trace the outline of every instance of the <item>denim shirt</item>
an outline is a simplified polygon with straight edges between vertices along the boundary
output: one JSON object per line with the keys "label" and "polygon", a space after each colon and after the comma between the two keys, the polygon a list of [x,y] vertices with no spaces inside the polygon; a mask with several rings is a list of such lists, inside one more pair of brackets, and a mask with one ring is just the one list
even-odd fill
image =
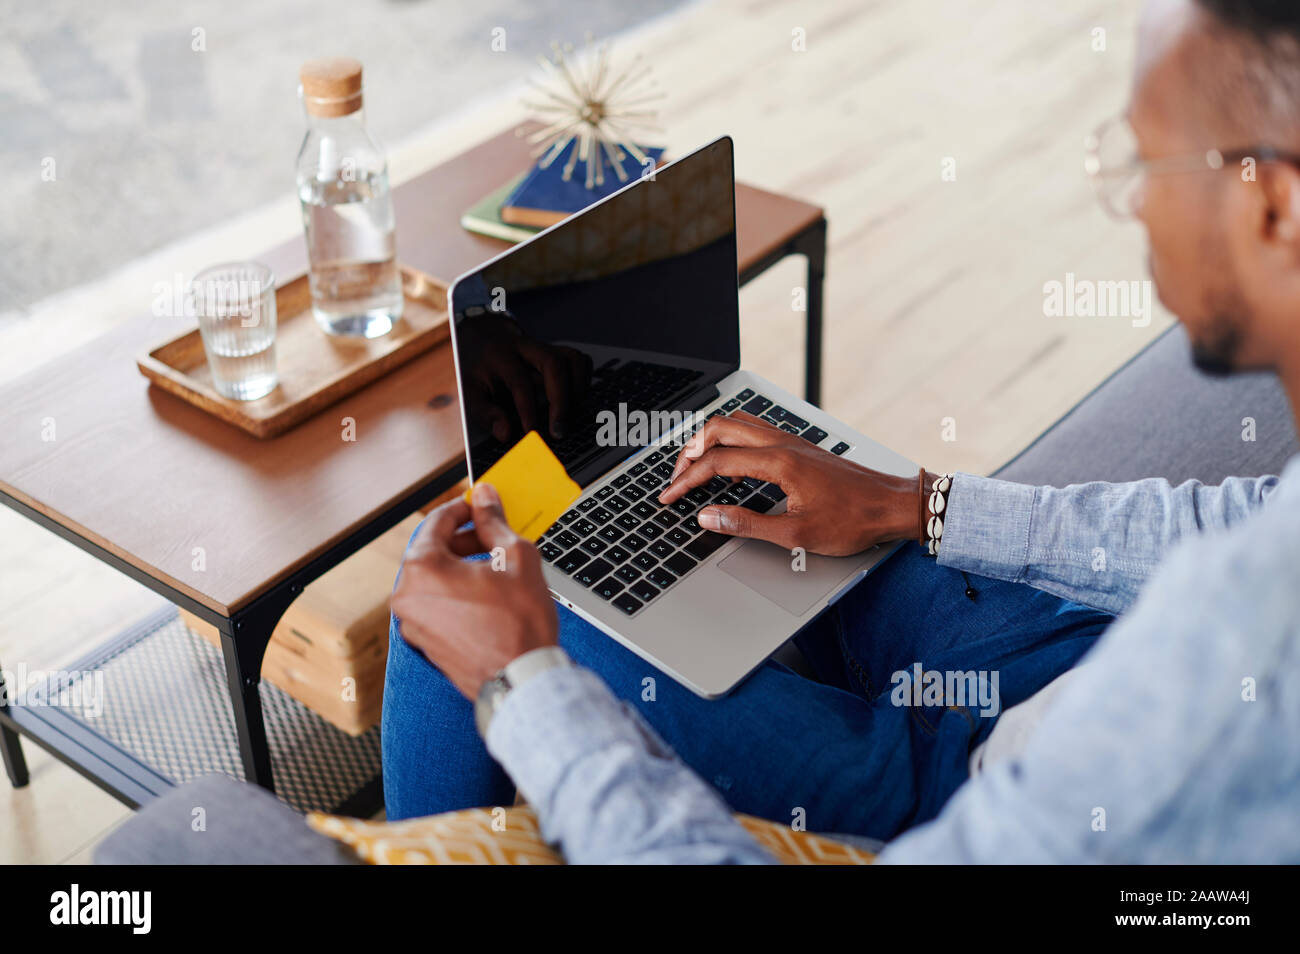
{"label": "denim shirt", "polygon": [[[1230,479],[1217,487],[1152,479],[1123,484],[1089,483],[1055,490],[960,474],[954,478],[938,562],[984,576],[1019,582],[1120,615],[1085,658],[1086,663],[1047,710],[1021,754],[991,767],[962,786],[936,819],[895,839],[878,858],[882,862],[1300,862],[1300,533],[1300,460],[1297,456],[1279,478]],[[621,704],[593,673],[574,667],[548,670],[510,693],[489,728],[487,746],[539,812],[544,834],[573,863],[763,863],[772,861],[733,819],[721,798],[677,759],[633,710]]]}

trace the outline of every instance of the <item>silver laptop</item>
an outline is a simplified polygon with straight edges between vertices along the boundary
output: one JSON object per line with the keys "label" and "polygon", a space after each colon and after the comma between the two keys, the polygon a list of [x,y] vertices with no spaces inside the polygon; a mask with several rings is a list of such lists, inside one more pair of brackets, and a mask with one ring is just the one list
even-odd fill
{"label": "silver laptop", "polygon": [[478,478],[530,429],[541,434],[582,489],[582,496],[537,542],[554,599],[701,696],[724,695],[864,575],[889,551],[881,547],[846,559],[799,555],[765,542],[741,540],[701,530],[694,514],[711,501],[778,515],[787,506],[781,488],[752,478],[736,481],[718,478],[669,507],[657,501],[683,442],[711,416],[745,410],[834,453],[880,471],[914,476],[916,465],[741,366],[732,139],[726,136],[646,176],[457,279],[449,291],[454,347],[470,477]]}

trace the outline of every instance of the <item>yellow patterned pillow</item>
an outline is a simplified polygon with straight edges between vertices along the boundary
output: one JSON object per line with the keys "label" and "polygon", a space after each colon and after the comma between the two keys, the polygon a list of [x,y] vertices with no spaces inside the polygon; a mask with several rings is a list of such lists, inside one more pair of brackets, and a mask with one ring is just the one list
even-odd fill
{"label": "yellow patterned pillow", "polygon": [[[348,844],[362,860],[372,864],[398,865],[423,864],[555,865],[564,863],[562,856],[542,840],[534,809],[527,805],[508,808],[473,809],[399,822],[375,822],[316,813],[308,814],[307,821],[315,830]],[[825,865],[866,865],[875,859],[873,854],[815,834],[790,830],[789,826],[741,814],[735,817],[755,840],[784,864]]]}

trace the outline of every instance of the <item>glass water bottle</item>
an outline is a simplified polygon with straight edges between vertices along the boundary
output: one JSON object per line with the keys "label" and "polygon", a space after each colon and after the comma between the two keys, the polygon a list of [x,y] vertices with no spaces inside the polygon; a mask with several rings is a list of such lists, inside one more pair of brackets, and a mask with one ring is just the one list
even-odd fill
{"label": "glass water bottle", "polygon": [[362,107],[362,65],[352,58],[310,60],[300,69],[301,95],[309,125],[297,161],[297,181],[307,245],[314,317],[329,334],[374,338],[388,333],[401,316],[403,304],[401,279],[396,259],[395,226],[385,154],[365,128]]}

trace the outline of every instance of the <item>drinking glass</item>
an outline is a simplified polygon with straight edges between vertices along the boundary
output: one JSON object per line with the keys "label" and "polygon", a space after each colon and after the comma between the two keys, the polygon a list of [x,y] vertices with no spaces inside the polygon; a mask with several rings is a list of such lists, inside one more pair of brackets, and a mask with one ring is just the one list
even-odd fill
{"label": "drinking glass", "polygon": [[226,397],[239,400],[254,400],[269,394],[278,384],[275,347],[276,319],[275,277],[270,267],[254,262],[219,264],[200,272],[191,283],[190,291],[215,389]]}

